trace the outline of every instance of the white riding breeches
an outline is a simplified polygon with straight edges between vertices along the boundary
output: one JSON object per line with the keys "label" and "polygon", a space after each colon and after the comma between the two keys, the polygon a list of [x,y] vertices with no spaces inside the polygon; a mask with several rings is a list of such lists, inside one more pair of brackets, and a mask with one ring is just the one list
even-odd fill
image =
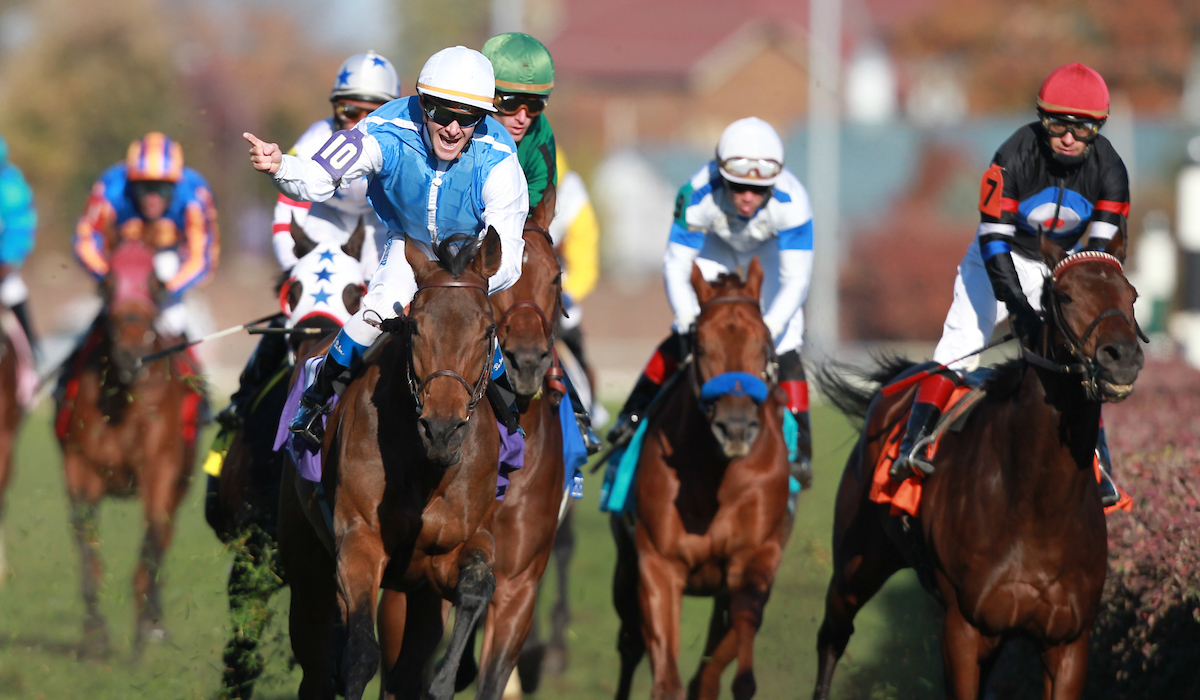
{"label": "white riding breeches", "polygon": [[[979,365],[979,358],[977,354],[957,362],[952,361],[981,348],[989,341],[999,318],[1007,316],[1007,306],[996,298],[976,238],[970,245],[958,268],[958,273],[955,280],[953,301],[945,321],[942,336],[933,354],[933,361],[956,370],[971,371]],[[1012,257],[1023,292],[1035,310],[1040,310],[1044,280],[1052,274],[1045,264],[1013,253]]]}
{"label": "white riding breeches", "polygon": [[372,277],[360,308],[345,324],[343,331],[354,342],[365,347],[372,344],[382,331],[364,320],[364,316],[375,321],[399,316],[411,301],[417,290],[414,274],[405,256],[405,245],[416,245],[431,261],[436,258],[430,245],[419,240],[407,240],[399,234],[392,234],[384,247],[379,264]]}
{"label": "white riding breeches", "polygon": [[[757,256],[764,275],[760,293],[760,307],[764,314],[771,306],[780,288],[779,257],[778,241],[771,239],[750,250],[743,252],[737,251],[718,236],[708,234],[695,262],[706,280],[713,281],[722,273],[736,272],[744,276],[752,259]],[[799,353],[803,345],[804,322],[804,308],[802,303],[776,340],[776,353],[781,354],[794,350]]]}
{"label": "white riding breeches", "polygon": [[[159,332],[167,335],[181,337],[185,335],[187,328],[188,315],[181,293],[171,295],[169,299],[163,303],[155,325]],[[180,254],[173,250],[160,250],[153,255],[153,265],[156,277],[165,284],[177,274],[181,264]]]}

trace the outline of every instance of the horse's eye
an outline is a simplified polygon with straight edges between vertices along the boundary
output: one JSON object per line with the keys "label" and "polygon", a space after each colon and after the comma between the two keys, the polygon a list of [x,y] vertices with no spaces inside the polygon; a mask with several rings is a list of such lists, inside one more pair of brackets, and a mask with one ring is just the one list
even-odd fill
{"label": "horse's eye", "polygon": [[1055,295],[1059,302],[1065,304],[1072,303],[1073,299],[1069,295],[1064,292],[1056,291]]}
{"label": "horse's eye", "polygon": [[496,331],[496,325],[492,323],[486,330],[486,336],[490,338],[494,336]]}
{"label": "horse's eye", "polygon": [[416,322],[410,319],[407,323],[410,335],[415,336],[419,335],[418,328]]}

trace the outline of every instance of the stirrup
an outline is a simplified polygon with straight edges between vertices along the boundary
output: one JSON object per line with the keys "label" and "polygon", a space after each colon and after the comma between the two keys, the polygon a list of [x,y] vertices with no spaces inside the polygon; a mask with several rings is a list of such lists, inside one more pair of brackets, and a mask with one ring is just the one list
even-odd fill
{"label": "stirrup", "polygon": [[325,430],[320,419],[328,412],[327,404],[320,404],[310,403],[302,399],[298,411],[289,426],[289,431],[304,441],[315,450],[319,450],[323,442]]}
{"label": "stirrup", "polygon": [[1121,495],[1114,483],[1111,476],[1101,465],[1099,469],[1101,476],[1098,485],[1102,506],[1107,507],[1114,505],[1120,500]]}
{"label": "stirrup", "polygon": [[583,414],[576,413],[576,420],[579,427],[585,448],[589,457],[601,451],[603,445],[600,439],[591,427],[590,420],[585,413]]}
{"label": "stirrup", "polygon": [[925,476],[933,474],[935,469],[927,455],[927,447],[932,441],[931,435],[922,435],[914,444],[913,449],[906,454],[899,455],[893,463],[889,471],[890,478],[898,483],[914,476],[916,471],[920,471]]}
{"label": "stirrup", "polygon": [[218,423],[222,430],[231,433],[235,432],[243,427],[244,421],[238,406],[235,402],[232,402],[214,416],[215,421]]}

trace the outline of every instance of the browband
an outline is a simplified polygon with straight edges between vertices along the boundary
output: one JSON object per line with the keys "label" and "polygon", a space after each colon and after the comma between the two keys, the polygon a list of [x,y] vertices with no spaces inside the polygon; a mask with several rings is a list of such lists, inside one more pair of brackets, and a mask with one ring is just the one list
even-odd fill
{"label": "browband", "polygon": [[1052,272],[1053,277],[1057,278],[1061,272],[1075,264],[1092,261],[1100,261],[1116,267],[1117,270],[1123,272],[1123,267],[1121,262],[1114,256],[1106,252],[1090,250],[1073,253],[1069,255],[1057,264]]}

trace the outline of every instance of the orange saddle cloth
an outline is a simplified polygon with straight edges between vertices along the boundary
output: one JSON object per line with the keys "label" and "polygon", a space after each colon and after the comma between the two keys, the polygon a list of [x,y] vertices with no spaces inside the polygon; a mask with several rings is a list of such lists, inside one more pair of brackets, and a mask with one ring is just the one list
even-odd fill
{"label": "orange saddle cloth", "polygon": [[[873,502],[890,505],[890,515],[906,513],[914,517],[918,517],[924,476],[919,470],[911,477],[897,484],[889,475],[890,467],[898,456],[900,443],[907,425],[908,415],[907,410],[889,432],[875,466],[869,498]],[[982,398],[982,393],[977,393],[969,402],[959,405],[973,391],[972,387],[963,385],[955,388],[943,412],[942,421],[935,430],[934,439],[928,447],[927,452],[930,459],[935,456],[942,437],[946,431],[947,425],[955,421],[971,408],[978,399]],[[1132,499],[1126,492],[1118,488],[1120,496],[1118,502],[1104,508],[1106,514],[1119,510],[1132,511]],[[1098,458],[1094,457],[1093,465],[1098,483],[1101,479]]]}

